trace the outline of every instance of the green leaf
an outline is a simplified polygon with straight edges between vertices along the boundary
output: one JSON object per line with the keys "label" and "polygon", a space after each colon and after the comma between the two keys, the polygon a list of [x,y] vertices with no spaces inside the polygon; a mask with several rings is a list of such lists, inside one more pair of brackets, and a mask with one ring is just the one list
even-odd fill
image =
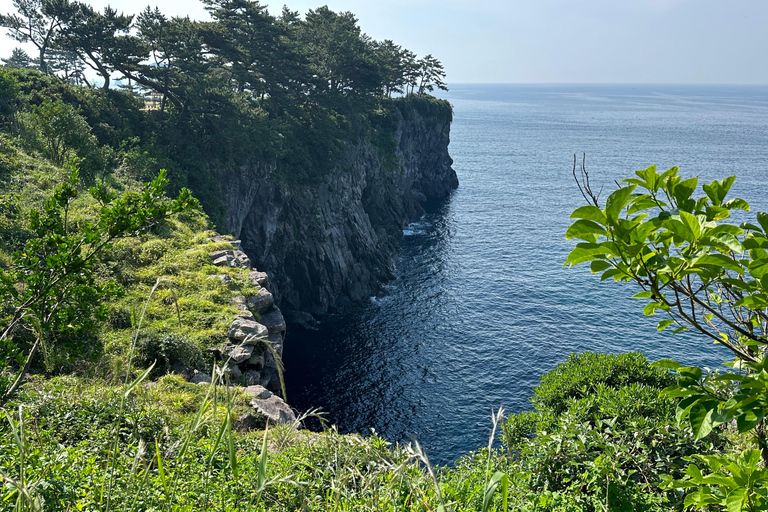
{"label": "green leaf", "polygon": [[599,235],[607,235],[606,230],[599,224],[590,220],[581,219],[573,223],[568,229],[566,233],[566,239],[579,238],[594,243]]}
{"label": "green leaf", "polygon": [[738,209],[746,211],[750,211],[750,206],[748,202],[743,199],[738,198],[734,198],[726,202],[723,206],[729,209]]}
{"label": "green leaf", "polygon": [[692,406],[689,414],[689,418],[694,436],[696,440],[706,437],[711,431],[713,427],[712,417],[714,410],[714,408],[705,407],[705,403],[699,402]]}
{"label": "green leaf", "polygon": [[667,320],[660,321],[657,326],[657,331],[662,331],[674,323],[674,319],[665,319]]}
{"label": "green leaf", "polygon": [[740,488],[732,491],[726,496],[726,508],[728,512],[742,512],[744,504],[746,500],[746,494],[747,490],[744,488]]}
{"label": "green leaf", "polygon": [[154,367],[157,361],[155,361],[135,380],[125,389],[124,394],[125,399],[130,395],[131,391],[147,377]]}
{"label": "green leaf", "polygon": [[714,268],[716,271],[721,268],[733,271],[740,275],[744,275],[744,269],[738,261],[724,254],[710,254],[700,257],[699,259],[694,261],[694,265]]}
{"label": "green leaf", "polygon": [[768,259],[755,259],[748,264],[748,269],[750,274],[755,278],[759,280],[768,273]]}
{"label": "green leaf", "polygon": [[605,226],[607,222],[606,218],[603,212],[598,207],[590,205],[586,205],[576,209],[571,215],[570,218],[574,218],[594,221]]}
{"label": "green leaf", "polygon": [[653,293],[650,291],[642,291],[631,297],[634,299],[647,299],[653,297]]}
{"label": "green leaf", "polygon": [[701,235],[701,222],[699,218],[689,213],[684,211],[680,211],[680,218],[693,237],[687,241],[692,242],[698,240]]}
{"label": "green leaf", "polygon": [[759,405],[752,409],[748,410],[743,414],[736,418],[737,424],[737,428],[739,432],[747,432],[751,430],[760,423],[764,416],[764,414]]}
{"label": "green leaf", "polygon": [[740,228],[744,230],[749,230],[753,231],[760,232],[762,231],[760,227],[755,225],[755,224],[745,222],[745,223],[740,224]]}
{"label": "green leaf", "polygon": [[499,471],[495,472],[486,486],[484,494],[482,509],[483,512],[487,512],[493,499],[493,496],[499,484],[503,482],[503,480],[507,478],[507,475]]}
{"label": "green leaf", "polygon": [[768,304],[765,297],[760,295],[752,295],[746,296],[739,300],[734,304],[734,307],[744,307],[753,310],[757,311],[765,309]]}
{"label": "green leaf", "polygon": [[612,255],[612,249],[605,243],[598,244],[594,243],[579,243],[569,254],[564,265],[568,265],[572,266],[581,263],[595,259],[597,256]]}
{"label": "green leaf", "polygon": [[602,260],[595,260],[591,263],[590,268],[592,273],[598,273],[612,267],[612,266],[608,261]]}
{"label": "green leaf", "polygon": [[696,189],[698,185],[698,177],[694,177],[675,184],[673,191],[673,195],[677,202],[680,207],[692,194]]}
{"label": "green leaf", "polygon": [[636,187],[636,185],[629,185],[629,186],[617,189],[609,195],[606,201],[605,215],[608,221],[608,224],[613,225],[628,202],[632,192]]}
{"label": "green leaf", "polygon": [[671,370],[676,370],[682,367],[682,365],[676,361],[670,358],[664,358],[653,362],[650,366],[652,367],[663,368]]}
{"label": "green leaf", "polygon": [[650,302],[645,306],[643,310],[643,314],[646,316],[650,316],[654,315],[656,310],[659,309],[663,309],[662,305],[656,302]]}
{"label": "green leaf", "polygon": [[764,212],[759,212],[756,214],[756,218],[762,229],[764,233],[768,234],[768,215]]}
{"label": "green leaf", "polygon": [[614,280],[619,280],[621,276],[625,275],[621,270],[614,268],[610,268],[612,269],[607,270],[603,273],[601,277],[601,282],[614,277]]}

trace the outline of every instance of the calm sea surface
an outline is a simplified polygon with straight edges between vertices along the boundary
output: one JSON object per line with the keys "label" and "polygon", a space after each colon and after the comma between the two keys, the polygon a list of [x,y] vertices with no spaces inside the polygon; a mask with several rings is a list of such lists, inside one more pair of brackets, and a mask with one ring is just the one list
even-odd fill
{"label": "calm sea surface", "polygon": [[573,154],[586,152],[588,170],[605,198],[614,182],[654,163],[662,170],[677,165],[686,176],[698,175],[701,183],[737,174],[731,197],[745,197],[755,210],[768,210],[768,87],[701,86],[455,85],[445,96],[455,106],[450,148],[460,183],[459,190],[406,230],[397,279],[387,285],[387,293],[360,310],[337,318],[318,332],[289,334],[285,356],[289,402],[298,409],[321,407],[342,432],[370,433],[372,429],[392,442],[418,438],[434,461],[447,463],[487,443],[491,410],[503,406],[512,413],[530,409],[531,390],[541,375],[574,353],[588,350],[614,353],[639,350],[652,359],[670,356],[686,363],[715,366],[729,357],[725,350],[697,337],[656,333],[657,318],[644,318],[641,302],[629,299],[636,291],[630,284],[602,283],[584,265],[565,269],[562,264],[573,243],[564,239],[570,212],[583,203],[571,177]]}

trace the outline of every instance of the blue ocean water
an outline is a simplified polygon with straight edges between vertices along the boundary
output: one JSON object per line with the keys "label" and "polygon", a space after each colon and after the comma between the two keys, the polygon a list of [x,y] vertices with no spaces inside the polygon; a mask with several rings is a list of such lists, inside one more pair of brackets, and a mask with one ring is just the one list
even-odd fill
{"label": "blue ocean water", "polygon": [[433,206],[423,219],[407,228],[396,280],[388,284],[386,295],[373,299],[367,306],[334,319],[318,332],[288,334],[285,357],[289,401],[296,408],[321,407],[342,432],[376,432],[392,442],[419,439],[434,462],[449,463],[487,443],[491,411],[501,406],[511,413],[530,409],[531,389],[542,375],[573,353],[588,350],[617,353],[639,349],[651,359],[672,357],[686,363],[713,367],[730,358],[726,350],[698,337],[655,332],[659,317],[644,318],[641,302],[629,299],[637,290],[627,284],[599,281],[586,266],[563,268],[563,261],[575,242],[564,239],[571,211],[584,204],[571,175],[574,153],[586,153],[586,164],[597,190],[604,186],[603,198],[616,186],[612,183],[654,163],[662,170],[677,165],[685,176],[699,175],[701,183],[737,174],[731,197],[747,198],[754,210],[768,211],[768,87],[612,85],[455,85],[445,96],[455,106],[450,149],[461,185],[449,199]]}

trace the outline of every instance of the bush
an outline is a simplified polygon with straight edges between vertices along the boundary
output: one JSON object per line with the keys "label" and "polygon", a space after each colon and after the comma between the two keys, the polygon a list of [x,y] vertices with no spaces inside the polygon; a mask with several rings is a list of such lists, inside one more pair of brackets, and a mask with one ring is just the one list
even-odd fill
{"label": "bush", "polygon": [[618,355],[585,352],[581,354],[573,354],[563,363],[550,372],[541,376],[540,385],[534,389],[533,404],[540,410],[551,409],[556,415],[566,410],[566,400],[583,398],[596,392],[598,386],[602,385],[616,389],[631,383],[645,384],[660,390],[674,383],[674,379],[667,370],[650,367],[645,357],[639,351]]}
{"label": "bush", "polygon": [[175,334],[165,333],[149,330],[144,330],[139,336],[137,343],[140,359],[139,363],[144,366],[148,366],[156,361],[152,374],[155,376],[167,373],[177,366],[201,369],[205,367],[206,362],[200,350],[188,339]]}
{"label": "bush", "polygon": [[539,504],[545,510],[669,510],[680,497],[672,493],[667,494],[655,487],[664,474],[681,475],[686,465],[684,458],[696,453],[721,450],[725,442],[716,434],[697,442],[691,433],[678,425],[675,419],[675,400],[660,394],[663,389],[674,382],[668,371],[651,367],[640,353],[616,355],[584,353],[570,356],[567,361],[541,377],[541,385],[534,389],[535,411],[510,416],[503,426],[503,439],[517,472],[528,475],[526,484],[539,498]]}

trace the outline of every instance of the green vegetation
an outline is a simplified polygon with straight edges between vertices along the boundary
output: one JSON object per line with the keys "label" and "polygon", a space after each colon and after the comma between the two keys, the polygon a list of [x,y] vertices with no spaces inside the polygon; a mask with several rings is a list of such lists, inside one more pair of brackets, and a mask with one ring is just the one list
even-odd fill
{"label": "green vegetation", "polygon": [[733,210],[749,210],[748,202],[738,198],[725,200],[736,176],[702,185],[704,196],[694,197],[699,178],[682,179],[676,167],[660,173],[652,166],[623,181],[627,184],[610,194],[602,209],[583,168],[579,186],[588,204],[576,210],[571,217],[578,219],[569,228],[566,237],[582,239],[569,254],[566,264],[590,263],[592,272],[602,274],[602,278],[635,283],[641,290],[634,298],[648,302],[643,311],[648,317],[660,311],[668,317],[657,324],[659,331],[676,325],[676,332],[691,329],[729,350],[734,357],[731,372],[710,373],[669,360],[658,361],[657,366],[671,370],[679,377],[664,393],[677,400],[676,418],[688,425],[696,439],[703,439],[715,429],[731,428],[750,437],[756,448],[728,457],[704,454],[692,458],[683,478],[665,478],[665,488],[684,490],[697,489],[686,497],[685,504],[701,509],[766,510],[768,506],[765,466],[768,462],[768,436],[765,417],[768,412],[768,359],[765,354],[768,343],[768,213],[758,212],[755,223],[745,222],[738,225],[727,222]]}
{"label": "green vegetation", "polygon": [[[82,2],[65,0],[13,0],[16,12],[0,15],[0,22],[16,40],[33,43],[39,52],[35,60],[18,50],[6,63],[7,68],[36,68],[50,78],[21,73],[15,75],[29,104],[16,127],[43,139],[28,141],[57,161],[64,159],[73,148],[79,151],[81,176],[87,181],[126,159],[133,178],[145,182],[160,168],[167,168],[172,193],[184,187],[190,188],[219,228],[224,217],[215,174],[256,161],[275,167],[274,175],[290,183],[315,183],[338,163],[346,148],[362,141],[380,141],[375,121],[381,110],[388,111],[392,95],[403,94],[416,103],[434,89],[445,89],[443,65],[431,55],[421,58],[391,41],[376,42],[361,31],[352,12],[336,13],[323,6],[303,15],[285,8],[278,16],[256,1],[205,0],[213,21],[201,22],[165,15],[157,9],[148,8],[136,16],[123,15],[108,7],[101,12]],[[62,141],[53,141],[42,133],[41,118],[69,124]],[[395,149],[386,143],[377,145],[391,166]],[[65,113],[61,120],[45,115],[53,109]],[[100,76],[101,91],[92,82],[94,72]],[[63,82],[87,86],[78,89],[64,87]],[[124,95],[109,87],[119,81]],[[87,120],[92,132],[85,131],[81,119]],[[441,108],[449,112],[451,107],[443,101]]]}
{"label": "green vegetation", "polygon": [[[681,178],[676,167],[660,174],[654,167],[635,173],[601,205],[584,173],[579,183],[588,205],[576,210],[566,237],[580,239],[565,264],[588,263],[603,278],[636,283],[647,315],[668,314],[658,328],[692,329],[733,353],[732,373],[708,373],[667,360],[651,365],[640,355],[576,354],[543,377],[532,398],[534,410],[503,418],[502,410],[493,415],[489,445],[447,467],[432,467],[419,445],[394,446],[377,437],[305,432],[283,424],[255,432],[243,427],[250,397],[221,377],[206,386],[190,384],[173,371],[180,366],[220,375],[208,350],[220,344],[235,313],[233,294],[258,294],[244,269],[212,267],[209,254],[231,244],[212,240],[212,226],[223,219],[215,173],[257,160],[274,167],[274,175],[289,184],[315,183],[337,165],[349,145],[370,142],[388,170],[397,164],[394,132],[400,119],[419,115],[450,123],[451,106],[425,93],[444,87],[442,65],[429,55],[421,59],[391,41],[375,42],[361,32],[353,15],[319,7],[302,17],[286,8],[276,17],[256,1],[205,0],[213,22],[167,17],[155,9],[133,17],[64,0],[13,0],[17,13],[0,16],[0,24],[39,49],[35,60],[17,50],[0,70],[0,375],[0,510],[490,510],[557,511],[768,510],[766,412],[768,408],[768,214],[757,213],[756,223],[728,224],[731,210],[750,208],[742,199],[725,200],[735,177],[702,186],[705,196],[694,197],[698,180]],[[93,88],[83,70],[100,74],[103,88]],[[238,292],[213,275],[224,273],[237,286]],[[118,79],[126,83],[123,91],[109,88]],[[200,198],[204,213],[185,186]]]}
{"label": "green vegetation", "polygon": [[[340,435],[332,429],[321,433],[298,431],[284,424],[262,432],[239,433],[233,429],[247,399],[237,391],[213,385],[199,387],[171,374],[160,378],[155,384],[133,387],[125,400],[124,387],[104,385],[103,381],[71,377],[31,380],[1,425],[0,470],[49,510],[159,509],[288,510],[498,510],[555,511],[630,510],[660,511],[673,509],[682,497],[656,486],[661,474],[680,479],[685,468],[683,457],[696,453],[719,453],[727,439],[713,432],[700,441],[674,421],[674,399],[661,395],[661,386],[671,378],[666,371],[651,368],[639,354],[616,356],[585,354],[570,359],[545,378],[537,393],[565,396],[577,380],[591,383],[579,398],[569,398],[560,414],[540,403],[535,412],[510,417],[502,426],[502,450],[493,444],[457,461],[454,467],[432,468],[419,446],[394,446],[375,436]],[[9,506],[27,499],[11,484],[4,495]],[[603,378],[593,378],[591,362],[607,369]],[[633,380],[630,369],[644,372],[643,382]]]}

